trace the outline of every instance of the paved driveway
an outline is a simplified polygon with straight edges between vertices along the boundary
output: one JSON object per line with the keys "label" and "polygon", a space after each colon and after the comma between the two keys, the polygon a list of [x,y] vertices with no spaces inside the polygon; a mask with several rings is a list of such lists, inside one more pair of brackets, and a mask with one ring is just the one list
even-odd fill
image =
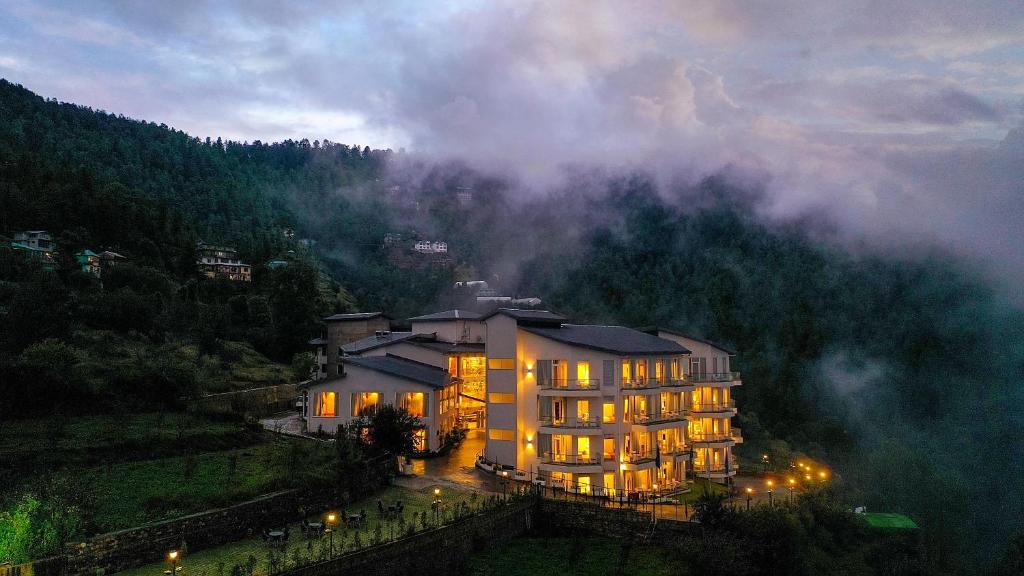
{"label": "paved driveway", "polygon": [[412,476],[404,476],[396,479],[396,484],[415,489],[421,489],[432,484],[446,484],[481,491],[501,493],[500,481],[493,474],[488,474],[475,467],[477,455],[483,453],[485,442],[485,430],[468,430],[466,439],[460,446],[443,456],[419,459],[413,459],[411,468]]}

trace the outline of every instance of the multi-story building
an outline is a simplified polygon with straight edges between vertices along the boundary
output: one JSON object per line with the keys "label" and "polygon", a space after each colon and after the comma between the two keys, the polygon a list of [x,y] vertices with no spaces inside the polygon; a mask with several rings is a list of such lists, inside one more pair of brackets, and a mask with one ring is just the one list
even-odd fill
{"label": "multi-story building", "polygon": [[732,447],[743,441],[740,429],[731,426],[731,418],[737,414],[737,409],[731,393],[733,387],[742,384],[739,373],[730,371],[730,357],[734,356],[735,352],[716,343],[660,328],[652,328],[650,332],[664,339],[674,341],[690,350],[688,378],[693,387],[688,405],[688,437],[694,449],[693,471],[696,476],[719,480],[735,475],[738,467],[732,456]]}
{"label": "multi-story building", "polygon": [[545,311],[500,309],[484,319],[487,329],[488,388],[486,461],[576,487],[582,492],[619,490],[628,492],[670,489],[685,482],[686,461],[691,457],[686,439],[688,395],[694,388],[686,377],[688,350],[680,344],[625,327],[568,324],[562,316]]}
{"label": "multi-story building", "polygon": [[[341,377],[330,374],[309,386],[307,429],[314,430],[337,424],[339,416],[315,411],[324,401],[317,394],[332,393],[336,399],[371,392],[384,399],[409,390],[392,387],[372,373],[358,370],[371,357],[382,363],[412,362],[446,374],[449,384],[424,391],[429,413],[438,415],[423,439],[425,449],[435,450],[442,435],[456,423],[487,428],[483,462],[522,472],[519,477],[542,478],[588,493],[668,491],[685,484],[688,471],[719,482],[737,473],[731,449],[742,438],[729,421],[736,413],[730,389],[740,383],[738,374],[729,371],[732,352],[718,345],[662,329],[640,330],[617,326],[571,324],[561,316],[544,310],[500,309],[484,317],[468,311],[454,310],[409,319],[413,328],[407,332],[381,331],[341,346]],[[348,419],[357,414],[351,403],[339,407]]]}
{"label": "multi-story building", "polygon": [[323,319],[326,327],[323,335],[309,342],[316,352],[316,360],[318,369],[315,378],[319,379],[341,375],[340,357],[344,354],[341,346],[373,336],[380,338],[390,338],[390,319],[381,312],[365,312],[363,313],[352,313],[334,314]]}
{"label": "multi-story building", "polygon": [[[480,425],[486,391],[483,334],[483,327],[478,314],[460,309],[410,319],[412,332],[377,331],[369,336],[341,345],[337,375],[329,374],[321,380],[305,384],[307,409],[304,415],[307,430],[331,432],[340,424],[350,422],[366,413],[365,406],[389,403],[406,407],[424,423],[416,445],[425,452],[439,449],[445,434],[456,426],[460,417],[464,422],[472,417],[474,424]],[[384,318],[378,313],[362,315],[364,323]],[[345,315],[344,320],[350,328],[360,315]],[[315,344],[322,347],[331,345],[321,340]],[[337,410],[324,409],[337,403]]]}
{"label": "multi-story building", "polygon": [[251,282],[251,266],[241,261],[238,257],[237,251],[234,247],[216,246],[200,242],[197,246],[197,266],[200,272],[211,278],[222,278],[234,281]]}

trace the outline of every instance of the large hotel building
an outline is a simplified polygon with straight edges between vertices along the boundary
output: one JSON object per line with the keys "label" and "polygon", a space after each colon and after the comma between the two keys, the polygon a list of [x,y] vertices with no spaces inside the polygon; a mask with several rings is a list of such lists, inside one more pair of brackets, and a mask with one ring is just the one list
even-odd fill
{"label": "large hotel building", "polygon": [[486,429],[486,445],[480,459],[484,466],[515,470],[519,478],[552,480],[585,493],[667,491],[685,484],[687,473],[721,482],[737,472],[731,448],[743,439],[730,421],[737,411],[730,390],[741,383],[738,374],[730,371],[730,349],[669,330],[574,324],[558,314],[540,310],[501,309],[483,316],[467,311],[453,310],[410,319],[410,332],[378,331],[354,342],[315,340],[322,360],[321,379],[306,384],[306,429],[332,432],[338,425],[367,414],[383,403],[402,405],[421,418],[420,450],[438,450],[447,430],[459,425]]}

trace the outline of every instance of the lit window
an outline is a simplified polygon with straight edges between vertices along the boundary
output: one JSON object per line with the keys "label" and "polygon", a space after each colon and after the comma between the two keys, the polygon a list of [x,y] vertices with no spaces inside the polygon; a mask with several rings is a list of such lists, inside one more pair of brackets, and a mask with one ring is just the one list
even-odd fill
{"label": "lit window", "polygon": [[603,456],[605,460],[614,460],[615,454],[615,438],[604,438],[603,443]]}
{"label": "lit window", "polygon": [[603,422],[608,423],[615,423],[615,406],[614,402],[603,402]]}
{"label": "lit window", "polygon": [[318,393],[315,412],[316,417],[337,417],[337,410],[336,393],[332,391]]}
{"label": "lit window", "polygon": [[508,393],[489,393],[488,398],[489,402],[497,404],[509,404],[514,403],[514,394]]}
{"label": "lit window", "polygon": [[622,376],[621,375],[622,382],[627,383],[631,383],[631,365],[629,360],[623,360],[621,364]]}
{"label": "lit window", "polygon": [[376,410],[379,403],[379,393],[375,392],[365,392],[361,393],[352,393],[352,416],[356,417],[372,415]]}
{"label": "lit window", "polygon": [[587,361],[581,361],[577,363],[577,380],[584,383],[590,381],[590,363]]}
{"label": "lit window", "polygon": [[488,358],[488,368],[492,370],[513,370],[515,367],[515,360],[511,358]]}
{"label": "lit window", "polygon": [[414,450],[420,452],[427,451],[427,433],[426,429],[417,429],[414,434],[413,438]]}
{"label": "lit window", "polygon": [[448,371],[451,376],[458,376],[458,357],[454,356],[450,356],[448,359]]}
{"label": "lit window", "polygon": [[403,408],[412,416],[421,418],[426,416],[426,395],[421,392],[409,392],[407,393],[398,393],[398,405]]}
{"label": "lit window", "polygon": [[490,440],[514,441],[515,437],[515,431],[508,429],[502,429],[490,428],[488,431],[488,436]]}

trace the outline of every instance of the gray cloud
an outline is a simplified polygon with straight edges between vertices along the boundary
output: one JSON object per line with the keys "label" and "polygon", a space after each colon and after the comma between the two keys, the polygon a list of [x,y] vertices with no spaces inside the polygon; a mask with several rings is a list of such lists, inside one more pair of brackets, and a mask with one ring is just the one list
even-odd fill
{"label": "gray cloud", "polygon": [[692,179],[726,170],[764,185],[771,199],[767,215],[785,218],[808,213],[827,213],[852,235],[893,242],[940,242],[981,261],[1024,263],[1017,239],[1022,228],[1019,149],[997,145],[1021,121],[1024,86],[1018,63],[1024,58],[1024,11],[1013,1],[914,0],[898,2],[634,2],[473,2],[454,4],[314,2],[283,8],[276,2],[215,3],[45,2],[30,4],[0,0],[0,74],[46,95],[169,124],[196,134],[246,139],[321,138],[382,147],[404,147],[436,157],[459,157],[475,165],[511,173],[530,190],[562,186],[567,166],[646,167],[672,178]]}

